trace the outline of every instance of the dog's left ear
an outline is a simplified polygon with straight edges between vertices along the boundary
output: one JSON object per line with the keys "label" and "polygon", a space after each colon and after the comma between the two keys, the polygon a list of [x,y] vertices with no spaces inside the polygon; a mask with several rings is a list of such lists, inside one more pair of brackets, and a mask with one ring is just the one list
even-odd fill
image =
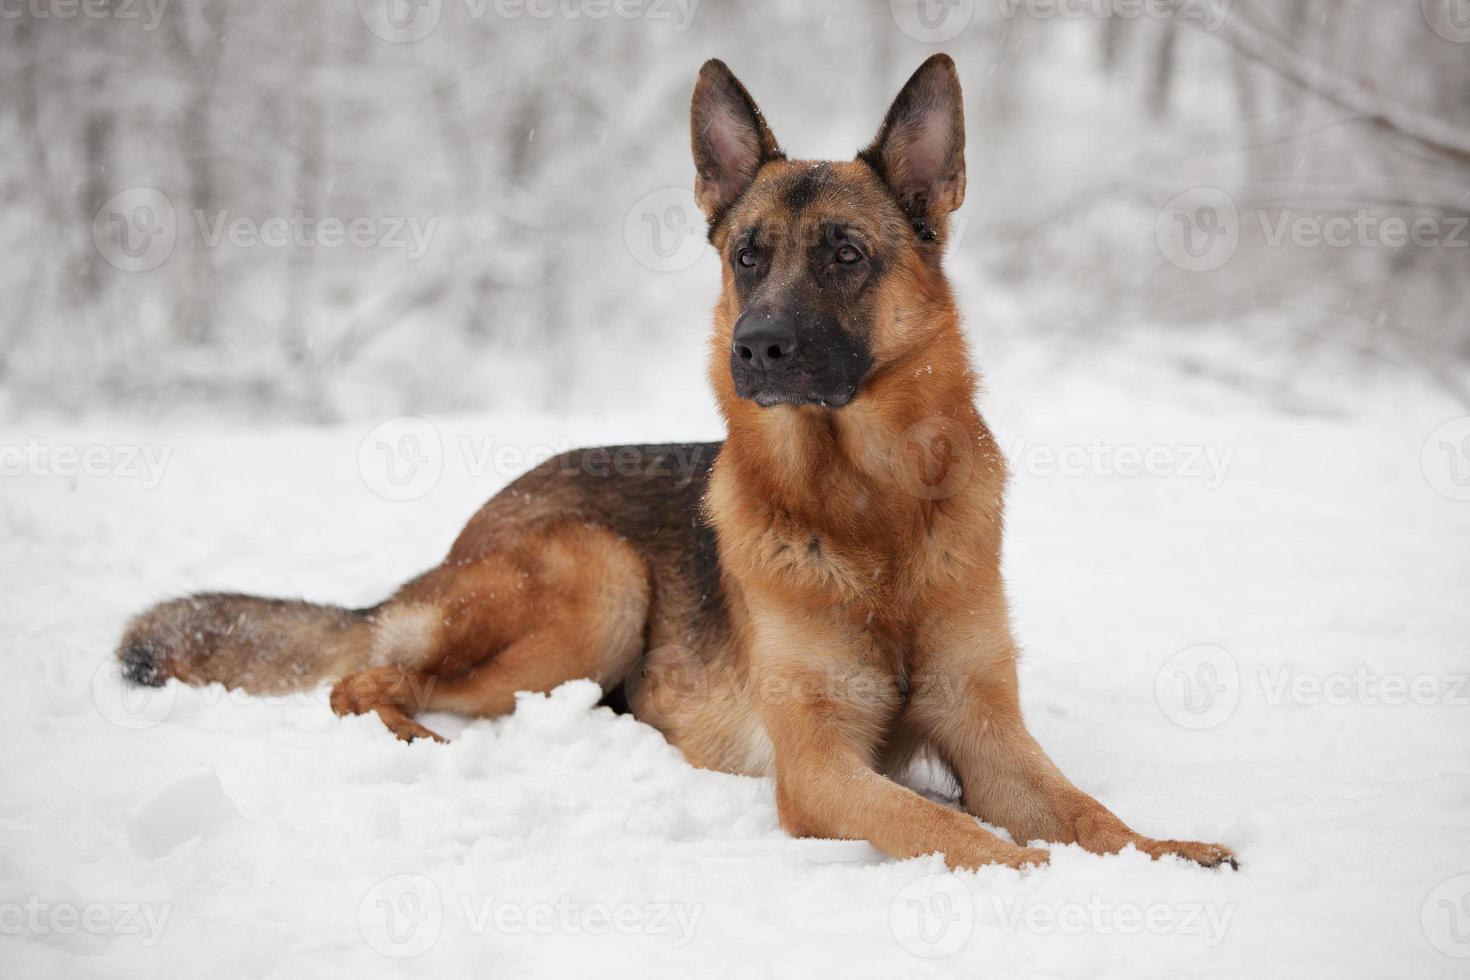
{"label": "dog's left ear", "polygon": [[965,190],[964,143],[964,119],[961,89],[955,65],[949,55],[937,54],[926,60],[907,82],[891,106],[875,139],[857,156],[873,167],[888,185],[922,237],[933,240],[936,230],[944,228],[946,216],[962,204]]}

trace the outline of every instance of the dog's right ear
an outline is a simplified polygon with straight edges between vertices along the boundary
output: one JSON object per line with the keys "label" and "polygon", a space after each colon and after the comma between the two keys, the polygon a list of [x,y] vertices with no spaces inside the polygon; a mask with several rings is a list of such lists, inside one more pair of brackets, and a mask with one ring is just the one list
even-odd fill
{"label": "dog's right ear", "polygon": [[764,163],[784,156],[755,103],[745,88],[722,61],[711,59],[701,69],[691,102],[691,142],[696,171],[695,195],[698,205],[712,224],[747,189]]}

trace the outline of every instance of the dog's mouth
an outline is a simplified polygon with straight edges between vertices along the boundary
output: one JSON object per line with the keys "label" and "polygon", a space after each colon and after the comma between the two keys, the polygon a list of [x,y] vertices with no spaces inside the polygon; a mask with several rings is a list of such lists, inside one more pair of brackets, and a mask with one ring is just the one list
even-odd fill
{"label": "dog's mouth", "polygon": [[868,365],[865,358],[852,357],[842,358],[828,356],[833,363],[815,365],[804,359],[775,370],[754,370],[738,356],[732,357],[731,371],[736,396],[764,408],[783,406],[805,406],[831,410],[840,409],[852,402],[859,394],[868,372]]}
{"label": "dog's mouth", "polygon": [[742,397],[764,408],[768,408],[781,405],[798,406],[812,406],[832,410],[844,407],[856,396],[858,388],[857,384],[850,384],[832,393],[820,393],[762,388],[746,393],[738,393]]}

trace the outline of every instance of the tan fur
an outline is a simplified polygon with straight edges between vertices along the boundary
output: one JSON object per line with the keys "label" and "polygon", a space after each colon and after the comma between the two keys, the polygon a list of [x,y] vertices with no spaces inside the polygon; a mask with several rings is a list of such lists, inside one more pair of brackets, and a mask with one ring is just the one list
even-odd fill
{"label": "tan fur", "polygon": [[[1226,847],[1144,838],[1062,776],[1027,732],[1021,714],[1009,613],[1000,571],[1004,459],[974,405],[976,382],[940,258],[949,212],[964,197],[963,133],[953,64],[937,55],[906,86],[873,146],[847,164],[786,160],[740,84],[717,62],[702,72],[692,114],[700,203],[713,221],[712,243],[725,259],[708,375],[729,432],[703,483],[589,476],[593,452],[566,454],[516,481],[473,517],[441,565],[410,582],[382,607],[357,612],[236,597],[203,597],[160,606],[133,623],[119,653],[146,683],[168,676],[258,687],[271,672],[310,682],[340,670],[331,705],[340,713],[375,712],[400,738],[438,737],[412,717],[425,709],[491,718],[513,710],[516,691],[546,691],[569,678],[593,678],[667,736],[696,766],[773,777],[780,821],[792,834],[863,839],[899,859],[939,851],[953,868],[1044,863],[1048,853],[1031,842],[1072,842],[1104,854],[1131,844],[1151,855],[1178,854],[1210,866],[1235,860]],[[863,339],[872,361],[858,396],[837,411],[819,404],[760,406],[737,396],[728,363],[742,302],[731,259],[732,234],[755,227],[780,264],[771,274],[801,280],[805,250],[835,220],[880,247],[884,273],[865,297]],[[963,793],[963,811],[935,803],[889,778],[894,769],[921,753],[950,767]],[[701,573],[701,540],[694,525],[712,527],[718,566]],[[662,463],[676,447],[626,447],[634,461]],[[984,830],[975,816],[1007,829],[1013,842]],[[262,657],[240,641],[264,639],[271,655]]]}

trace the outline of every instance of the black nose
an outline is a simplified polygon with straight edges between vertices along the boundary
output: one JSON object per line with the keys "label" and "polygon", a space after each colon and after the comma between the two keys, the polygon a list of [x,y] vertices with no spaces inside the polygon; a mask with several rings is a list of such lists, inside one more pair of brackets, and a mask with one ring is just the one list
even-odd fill
{"label": "black nose", "polygon": [[795,325],[790,318],[777,315],[743,314],[737,323],[733,337],[733,350],[735,357],[755,369],[764,371],[786,365],[798,347]]}

